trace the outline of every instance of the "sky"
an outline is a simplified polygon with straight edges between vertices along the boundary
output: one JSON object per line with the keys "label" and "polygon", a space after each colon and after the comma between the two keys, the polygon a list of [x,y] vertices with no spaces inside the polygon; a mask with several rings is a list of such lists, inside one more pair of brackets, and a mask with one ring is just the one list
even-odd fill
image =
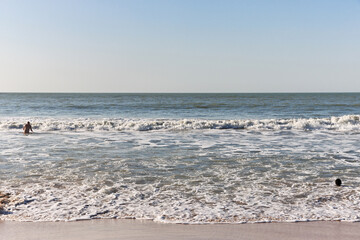
{"label": "sky", "polygon": [[360,92],[360,0],[204,0],[69,0],[0,0],[0,92]]}

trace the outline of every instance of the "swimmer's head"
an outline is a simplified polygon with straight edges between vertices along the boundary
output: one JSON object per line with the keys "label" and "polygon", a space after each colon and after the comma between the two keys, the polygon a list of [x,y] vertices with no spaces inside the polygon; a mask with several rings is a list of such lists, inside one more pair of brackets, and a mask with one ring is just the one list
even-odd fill
{"label": "swimmer's head", "polygon": [[341,186],[342,183],[341,178],[340,180],[339,178],[335,180],[335,183],[337,186]]}

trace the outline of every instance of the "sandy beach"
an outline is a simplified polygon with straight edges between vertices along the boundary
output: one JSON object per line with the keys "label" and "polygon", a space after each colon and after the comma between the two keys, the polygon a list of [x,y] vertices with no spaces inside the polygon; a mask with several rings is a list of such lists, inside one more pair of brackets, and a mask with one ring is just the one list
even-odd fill
{"label": "sandy beach", "polygon": [[305,239],[322,239],[333,240],[360,239],[360,233],[359,223],[339,222],[312,222],[290,223],[271,223],[249,224],[220,224],[198,225],[168,224],[164,224],[143,220],[92,220],[88,221],[68,222],[18,222],[4,221],[0,222],[0,239],[15,240],[36,240],[40,239],[65,240],[78,240],[82,239],[91,240],[99,239],[104,240],[127,239],[282,239],[286,240]]}

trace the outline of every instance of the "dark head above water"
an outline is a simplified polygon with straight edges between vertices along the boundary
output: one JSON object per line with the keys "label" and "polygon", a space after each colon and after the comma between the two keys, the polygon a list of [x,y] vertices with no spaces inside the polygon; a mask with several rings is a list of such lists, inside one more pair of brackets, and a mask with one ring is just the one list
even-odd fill
{"label": "dark head above water", "polygon": [[339,178],[335,180],[335,183],[337,186],[341,186],[342,183],[341,178],[340,180]]}

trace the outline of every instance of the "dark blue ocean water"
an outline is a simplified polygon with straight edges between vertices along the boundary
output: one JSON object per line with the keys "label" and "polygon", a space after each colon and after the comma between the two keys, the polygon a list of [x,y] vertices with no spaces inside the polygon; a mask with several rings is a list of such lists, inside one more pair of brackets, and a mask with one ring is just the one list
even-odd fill
{"label": "dark blue ocean water", "polygon": [[321,118],[335,116],[358,114],[360,110],[360,93],[238,93],[188,94],[140,94],[111,93],[107,94],[69,93],[0,93],[0,117],[63,117],[132,118],[164,118],[173,119],[190,118],[213,119],[260,119],[275,118],[279,119],[288,118]]}

